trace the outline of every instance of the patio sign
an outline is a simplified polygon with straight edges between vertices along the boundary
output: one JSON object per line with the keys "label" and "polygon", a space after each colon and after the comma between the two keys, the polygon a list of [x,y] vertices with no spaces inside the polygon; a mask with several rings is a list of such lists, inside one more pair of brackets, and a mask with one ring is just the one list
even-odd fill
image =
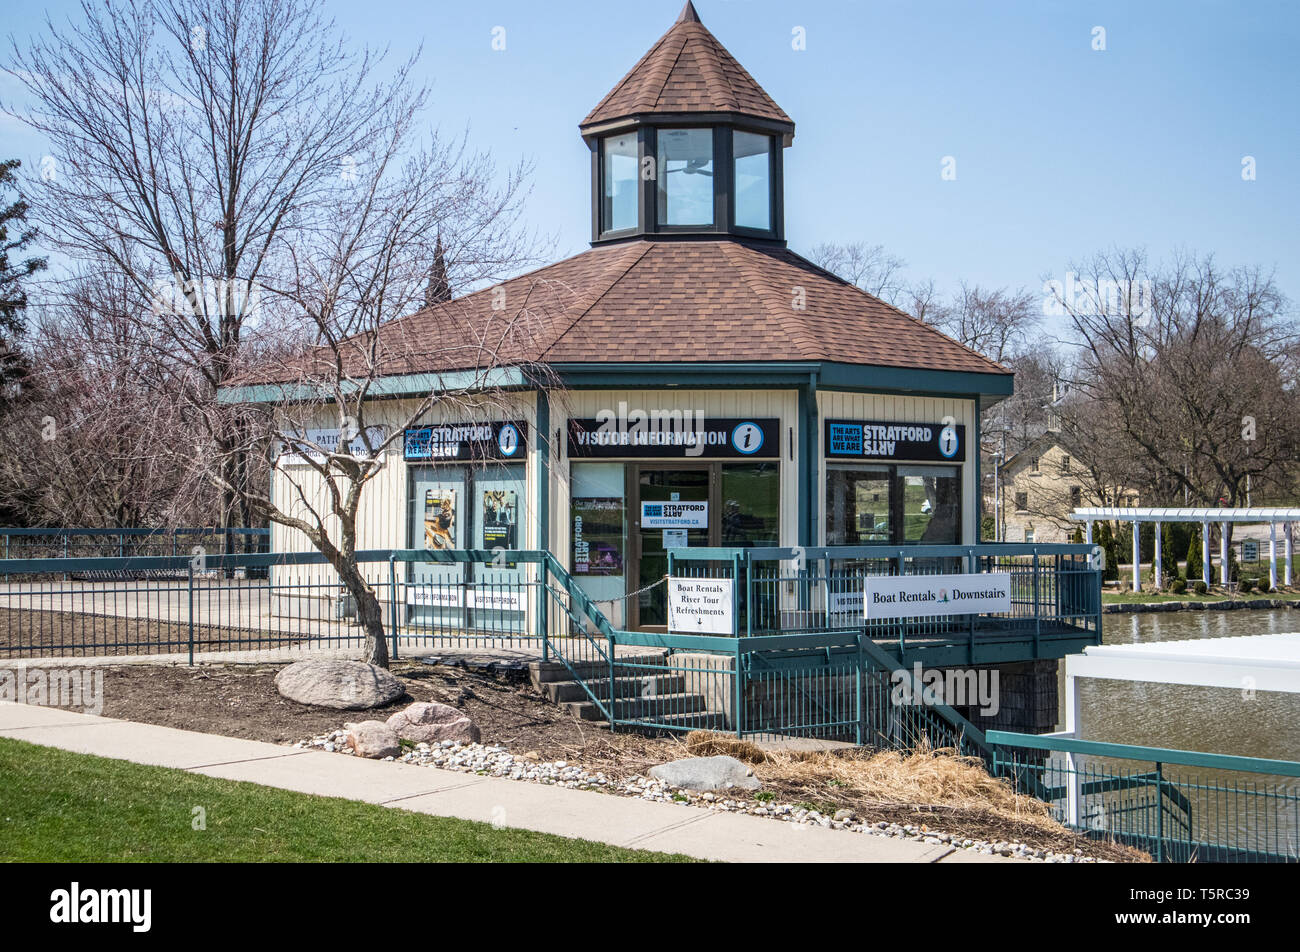
{"label": "patio sign", "polygon": [[966,614],[1006,613],[1011,611],[1010,573],[972,573],[947,575],[869,576],[865,579],[864,616],[869,620],[911,617],[927,617]]}
{"label": "patio sign", "polygon": [[516,589],[496,589],[490,585],[481,588],[467,588],[457,583],[411,581],[406,585],[406,604],[413,607],[465,608],[500,611],[524,611],[524,594]]}
{"label": "patio sign", "polygon": [[668,632],[673,633],[724,635],[734,635],[734,597],[733,580],[726,578],[668,578]]}

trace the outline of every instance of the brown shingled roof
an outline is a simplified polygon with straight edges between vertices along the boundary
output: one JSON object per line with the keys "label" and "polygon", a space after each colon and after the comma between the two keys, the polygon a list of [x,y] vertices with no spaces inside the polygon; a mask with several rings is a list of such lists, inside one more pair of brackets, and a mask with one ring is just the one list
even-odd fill
{"label": "brown shingled roof", "polygon": [[[382,375],[476,369],[487,366],[569,362],[618,363],[651,362],[830,361],[850,364],[1002,374],[1010,372],[918,320],[873,297],[783,247],[722,239],[683,241],[640,240],[602,246],[478,292],[420,311],[383,327],[380,346]],[[803,309],[793,305],[802,288]]]}
{"label": "brown shingled roof", "polygon": [[688,1],[678,20],[586,117],[579,128],[646,113],[709,113],[726,112],[785,123],[793,127],[793,122],[726,49],[701,23],[692,4]]}

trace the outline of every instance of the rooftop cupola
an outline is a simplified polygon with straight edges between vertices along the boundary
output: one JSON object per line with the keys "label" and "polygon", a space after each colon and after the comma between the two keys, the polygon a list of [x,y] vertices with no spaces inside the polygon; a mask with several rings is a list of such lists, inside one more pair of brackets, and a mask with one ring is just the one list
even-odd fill
{"label": "rooftop cupola", "polygon": [[686,237],[727,235],[784,242],[782,151],[793,139],[795,124],[700,21],[693,4],[688,0],[677,21],[587,116],[578,128],[592,151],[593,244],[635,237],[664,236]]}

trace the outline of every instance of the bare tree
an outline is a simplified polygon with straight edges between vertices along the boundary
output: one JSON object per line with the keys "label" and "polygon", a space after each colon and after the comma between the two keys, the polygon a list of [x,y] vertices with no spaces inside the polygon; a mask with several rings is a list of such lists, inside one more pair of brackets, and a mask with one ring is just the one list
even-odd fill
{"label": "bare tree", "polygon": [[[424,102],[424,90],[409,83],[409,62],[383,81],[376,80],[378,59],[366,51],[352,52],[313,0],[136,0],[108,5],[83,0],[81,20],[57,27],[47,20],[46,36],[25,49],[14,48],[9,71],[28,92],[32,108],[14,113],[48,141],[53,162],[32,184],[38,223],[63,254],[98,271],[114,270],[127,279],[143,314],[164,285],[189,306],[159,311],[148,338],[159,354],[181,369],[193,403],[203,405],[241,368],[245,339],[256,316],[258,297],[251,289],[284,266],[281,251],[295,243],[285,237],[329,213],[335,183],[355,173],[356,157],[398,117],[410,116]],[[247,525],[251,514],[243,500],[254,474],[240,434],[221,429],[206,435],[220,446],[224,463],[222,521]],[[214,415],[197,415],[193,422],[235,423]]]}
{"label": "bare tree", "polygon": [[1243,504],[1247,491],[1280,491],[1291,486],[1300,442],[1300,412],[1294,378],[1295,323],[1272,277],[1256,268],[1219,269],[1212,257],[1177,256],[1168,266],[1155,267],[1140,250],[1102,253],[1071,272],[1079,274],[1069,291],[1055,287],[1058,304],[1076,334],[1080,350],[1079,385],[1114,425],[1104,449],[1129,461],[1128,467],[1151,503]]}
{"label": "bare tree", "polygon": [[1012,291],[1005,289],[988,290],[964,282],[950,303],[931,308],[927,321],[961,343],[1001,364],[1023,352],[1033,339],[1042,318],[1041,301],[1027,290]]}
{"label": "bare tree", "polygon": [[[247,494],[255,514],[300,532],[325,558],[355,602],[370,664],[387,665],[388,657],[379,597],[357,564],[358,518],[365,492],[400,448],[404,433],[438,405],[478,414],[517,404],[519,397],[494,383],[494,371],[524,354],[541,352],[536,340],[545,332],[554,289],[500,304],[485,321],[466,321],[456,301],[434,303],[418,322],[411,319],[427,291],[428,265],[442,248],[463,274],[489,274],[527,247],[514,225],[525,190],[522,172],[508,176],[500,186],[487,158],[438,141],[407,155],[410,122],[398,122],[366,151],[355,184],[337,195],[333,214],[282,250],[289,265],[269,289],[271,311],[305,316],[312,331],[311,348],[287,354],[266,351],[258,366],[236,382],[262,385],[270,394],[255,401],[196,405],[195,410],[219,417],[212,426],[246,435],[244,443],[193,456],[193,479],[229,486],[226,453],[262,454],[274,460],[279,480],[290,487],[288,498],[254,486]],[[469,374],[452,389],[430,384],[428,391],[399,401],[375,399],[376,383],[395,374],[436,373],[451,367]],[[537,387],[550,384],[543,368],[531,368]]]}
{"label": "bare tree", "polygon": [[809,252],[810,260],[860,288],[870,294],[897,306],[908,288],[902,279],[902,271],[906,266],[903,260],[887,252],[883,245],[869,245],[864,242],[853,242],[848,244],[820,243]]}
{"label": "bare tree", "polygon": [[138,318],[136,291],[122,274],[85,272],[45,290],[27,353],[30,366],[19,407],[0,433],[0,505],[22,506],[29,520],[38,525],[109,527],[154,526],[177,520],[192,524],[210,519],[212,496],[183,512],[174,511],[181,475],[168,459],[170,445],[185,428],[179,408],[179,379],[148,338],[148,324]]}

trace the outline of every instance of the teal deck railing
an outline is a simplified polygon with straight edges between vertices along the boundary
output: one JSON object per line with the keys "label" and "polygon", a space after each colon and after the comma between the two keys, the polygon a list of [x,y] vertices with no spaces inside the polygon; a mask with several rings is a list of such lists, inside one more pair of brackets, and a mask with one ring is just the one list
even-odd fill
{"label": "teal deck railing", "polygon": [[1031,784],[1040,797],[1051,804],[1054,817],[1068,827],[1092,836],[1112,838],[1147,851],[1159,862],[1300,862],[1300,762],[1106,743],[1057,735],[1030,735],[989,730],[986,739],[993,757],[993,772],[1020,785]]}
{"label": "teal deck railing", "polygon": [[[901,659],[933,667],[1061,657],[1100,642],[1102,621],[1101,571],[1090,563],[1091,547],[1084,545],[1028,545],[1001,544],[966,546],[747,548],[713,547],[669,550],[669,575],[732,578],[737,592],[736,635],[863,632]],[[864,621],[862,599],[865,577],[883,575],[961,574],[1003,571],[1010,576],[1012,591],[1010,612],[869,621]]]}

